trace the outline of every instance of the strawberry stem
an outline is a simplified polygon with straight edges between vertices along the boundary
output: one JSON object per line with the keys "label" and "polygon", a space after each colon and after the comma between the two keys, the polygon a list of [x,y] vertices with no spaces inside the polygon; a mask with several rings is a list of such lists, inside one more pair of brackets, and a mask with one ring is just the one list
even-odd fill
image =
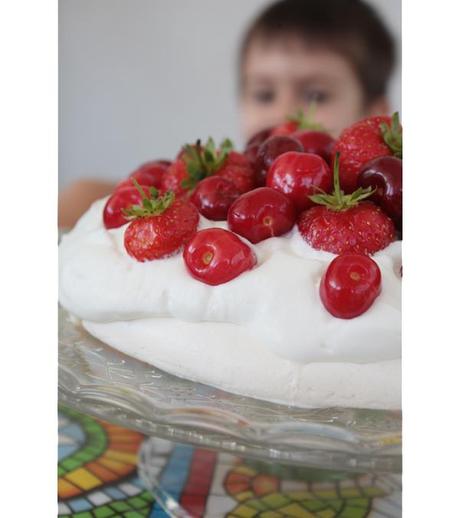
{"label": "strawberry stem", "polygon": [[220,149],[216,149],[214,140],[210,137],[203,148],[201,141],[197,140],[195,146],[187,145],[184,146],[185,153],[183,159],[187,169],[188,176],[181,184],[183,188],[189,190],[193,189],[200,180],[212,175],[222,167],[227,159],[230,152],[233,148],[233,144],[228,138],[221,142]]}
{"label": "strawberry stem", "polygon": [[315,203],[326,206],[329,210],[339,211],[346,210],[359,204],[363,200],[372,195],[376,191],[370,187],[365,188],[360,187],[351,194],[345,195],[343,190],[340,189],[339,166],[339,160],[340,154],[337,152],[335,156],[333,170],[333,193],[329,194],[319,189],[320,193],[308,197]]}
{"label": "strawberry stem", "polygon": [[128,219],[133,219],[141,217],[157,216],[163,213],[167,208],[171,206],[175,199],[175,195],[173,191],[167,191],[164,195],[160,196],[158,190],[153,186],[149,188],[149,194],[148,196],[135,178],[132,178],[132,182],[140,194],[142,203],[139,205],[134,205],[122,210],[123,215]]}
{"label": "strawberry stem", "polygon": [[287,120],[291,122],[296,122],[298,130],[304,130],[321,131],[326,132],[325,128],[319,123],[314,121],[316,109],[317,106],[315,101],[309,104],[306,115],[301,108],[295,113],[287,117]]}

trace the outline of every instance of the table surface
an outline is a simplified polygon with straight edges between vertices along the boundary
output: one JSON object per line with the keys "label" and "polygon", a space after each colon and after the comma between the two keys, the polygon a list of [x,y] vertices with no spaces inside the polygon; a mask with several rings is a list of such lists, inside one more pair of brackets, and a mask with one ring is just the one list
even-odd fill
{"label": "table surface", "polygon": [[[155,451],[159,453],[152,462],[162,489],[174,497],[192,517],[265,518],[360,518],[364,517],[385,518],[401,516],[401,477],[397,475],[377,475],[336,472],[267,463],[162,440],[157,438]],[[59,440],[58,477],[59,517],[79,518],[106,518],[119,516],[124,518],[163,517],[168,516],[144,486],[137,473],[137,453],[145,437],[141,434],[74,411],[62,405],[59,409]]]}

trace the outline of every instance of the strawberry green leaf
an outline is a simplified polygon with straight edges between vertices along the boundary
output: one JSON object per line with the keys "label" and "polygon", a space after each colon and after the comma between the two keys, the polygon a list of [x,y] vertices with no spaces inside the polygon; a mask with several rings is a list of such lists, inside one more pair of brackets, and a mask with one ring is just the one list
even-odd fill
{"label": "strawberry green leaf", "polygon": [[122,210],[123,214],[129,219],[135,219],[140,217],[157,216],[163,213],[167,208],[171,206],[175,199],[174,191],[167,191],[164,195],[160,196],[157,190],[153,187],[149,189],[149,195],[147,195],[143,189],[134,178],[132,180],[134,185],[141,195],[142,201],[140,205],[132,205],[131,207]]}
{"label": "strawberry green leaf", "polygon": [[370,187],[366,188],[360,187],[351,194],[345,195],[343,191],[340,187],[339,172],[339,158],[340,154],[336,153],[334,162],[333,179],[334,188],[333,189],[333,193],[329,194],[322,192],[319,194],[308,196],[314,203],[325,206],[329,209],[335,211],[339,211],[346,210],[356,205],[373,194],[376,191]]}
{"label": "strawberry green leaf", "polygon": [[382,123],[380,126],[382,137],[384,141],[396,157],[402,159],[402,128],[399,119],[399,115],[397,111],[392,115],[390,127],[387,123]]}
{"label": "strawberry green leaf", "polygon": [[314,120],[316,109],[316,102],[310,103],[306,115],[302,109],[299,109],[296,113],[292,115],[287,117],[287,120],[291,122],[296,122],[298,130],[303,130],[320,131],[325,132],[327,131],[324,126]]}
{"label": "strawberry green leaf", "polygon": [[194,146],[189,145],[185,145],[183,159],[187,168],[188,177],[180,183],[184,189],[190,190],[194,188],[198,182],[207,177],[212,175],[222,167],[227,159],[230,152],[233,148],[233,144],[229,139],[225,139],[221,144],[219,149],[216,148],[214,141],[210,136],[204,146],[201,145],[201,141],[199,139]]}

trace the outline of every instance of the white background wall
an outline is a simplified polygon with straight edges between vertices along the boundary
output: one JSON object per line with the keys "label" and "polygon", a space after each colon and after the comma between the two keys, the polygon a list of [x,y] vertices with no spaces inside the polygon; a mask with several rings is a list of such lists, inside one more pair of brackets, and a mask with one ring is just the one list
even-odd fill
{"label": "white background wall", "polygon": [[[241,35],[253,16],[272,0],[59,0],[59,165],[60,189],[79,177],[93,177],[116,180],[126,175],[140,163],[148,159],[173,157],[182,143],[211,135],[218,139],[228,136],[240,144],[236,103],[236,57]],[[367,0],[378,9],[399,42],[401,29],[401,0]],[[400,72],[399,67],[391,84],[390,96],[394,109],[400,109]]]}

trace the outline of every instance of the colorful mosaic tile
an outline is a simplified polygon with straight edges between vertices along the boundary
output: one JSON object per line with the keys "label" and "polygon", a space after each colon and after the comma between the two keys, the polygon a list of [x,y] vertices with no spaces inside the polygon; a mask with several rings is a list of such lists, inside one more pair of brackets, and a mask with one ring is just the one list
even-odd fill
{"label": "colorful mosaic tile", "polygon": [[[158,456],[152,462],[158,472],[159,485],[193,518],[384,518],[397,518],[401,516],[400,476],[388,476],[354,475],[278,465],[239,459],[227,454],[219,454],[199,448],[162,441]],[[137,452],[144,437],[139,433],[116,426],[62,407],[59,416],[59,453],[58,476],[59,514],[60,518],[167,518],[167,514],[143,486],[136,473]]]}

